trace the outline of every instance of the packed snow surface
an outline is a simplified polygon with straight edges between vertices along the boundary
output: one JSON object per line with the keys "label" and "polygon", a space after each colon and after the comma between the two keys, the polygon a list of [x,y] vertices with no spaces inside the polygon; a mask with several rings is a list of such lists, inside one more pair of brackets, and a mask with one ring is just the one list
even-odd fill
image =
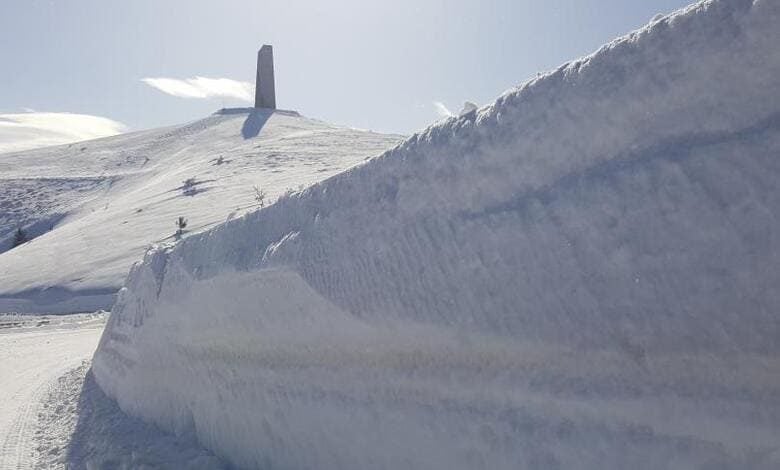
{"label": "packed snow surface", "polygon": [[[47,392],[54,382],[69,370],[78,366],[93,354],[105,322],[101,315],[83,315],[68,317],[66,321],[57,318],[37,317],[33,319],[0,314],[0,397],[0,469],[25,469],[33,467],[36,435],[36,418],[45,405],[57,406],[61,403],[44,403]],[[50,448],[51,456],[57,457],[61,449]],[[56,430],[45,430],[56,436]]]}
{"label": "packed snow surface", "polygon": [[703,2],[671,15],[501,96],[494,104],[433,126],[373,160],[177,244],[155,248],[129,273],[92,363],[96,382],[127,412],[182,435],[196,435],[202,444],[239,467],[306,469],[425,468],[560,469],[775,469],[780,465],[780,203],[780,1],[722,0]]}
{"label": "packed snow surface", "polygon": [[[188,223],[184,236],[212,226],[260,205],[255,187],[264,194],[263,204],[269,204],[286,191],[310,184],[380,153],[398,142],[399,137],[335,126],[284,111],[231,109],[183,126],[133,133],[74,144],[0,155],[0,311],[51,313],[109,309],[131,265],[140,259],[151,244],[173,241],[177,217],[184,216]],[[31,241],[12,249],[16,228],[22,228]]]}
{"label": "packed snow surface", "polygon": [[9,469],[116,469],[161,468],[212,469],[227,468],[222,461],[198,445],[192,437],[178,438],[142,421],[126,416],[111,399],[105,396],[88,371],[91,358],[105,324],[105,313],[46,316],[0,314],[0,395],[3,399],[0,403],[0,469]]}

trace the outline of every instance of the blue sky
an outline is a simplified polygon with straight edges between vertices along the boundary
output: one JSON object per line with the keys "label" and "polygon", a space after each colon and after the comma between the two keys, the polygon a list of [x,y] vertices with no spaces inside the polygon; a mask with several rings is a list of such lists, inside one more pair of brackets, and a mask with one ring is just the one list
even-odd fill
{"label": "blue sky", "polygon": [[195,120],[223,106],[249,106],[234,99],[186,99],[165,94],[140,80],[147,77],[190,78],[198,76],[254,82],[256,50],[265,42],[275,46],[277,106],[331,122],[387,132],[412,133],[439,118],[433,103],[439,101],[456,112],[466,99],[481,105],[493,101],[500,93],[566,61],[590,53],[604,43],[647,23],[657,12],[667,13],[687,5],[689,0],[544,0],[444,1],[400,0],[393,1],[349,0],[325,2],[312,0],[262,1],[240,0],[203,1],[191,0],[1,0],[0,5],[0,51],[2,78],[0,89],[0,113],[15,113],[27,110],[81,113],[111,118],[137,130]]}

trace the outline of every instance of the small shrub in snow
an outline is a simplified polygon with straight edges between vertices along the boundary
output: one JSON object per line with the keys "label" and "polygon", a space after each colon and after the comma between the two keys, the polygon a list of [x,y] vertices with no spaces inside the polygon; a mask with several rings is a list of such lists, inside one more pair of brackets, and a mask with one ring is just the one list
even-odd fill
{"label": "small shrub in snow", "polygon": [[264,191],[256,185],[254,185],[255,199],[257,201],[261,208],[265,206],[264,202],[265,198],[266,195]]}
{"label": "small shrub in snow", "polygon": [[197,192],[196,186],[198,183],[196,179],[193,177],[187,179],[183,181],[182,187],[181,187],[183,194],[188,196],[193,195]]}
{"label": "small shrub in snow", "polygon": [[187,220],[183,216],[179,216],[176,222],[176,225],[177,229],[175,233],[175,237],[180,239],[184,232],[184,230],[187,226]]}
{"label": "small shrub in snow", "polygon": [[20,227],[18,227],[14,235],[13,244],[12,242],[12,247],[16,247],[28,241],[26,232]]}

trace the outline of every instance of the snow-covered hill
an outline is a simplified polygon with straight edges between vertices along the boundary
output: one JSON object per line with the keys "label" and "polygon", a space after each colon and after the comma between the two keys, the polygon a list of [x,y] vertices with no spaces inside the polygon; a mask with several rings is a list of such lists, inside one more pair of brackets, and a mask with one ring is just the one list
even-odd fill
{"label": "snow-covered hill", "polygon": [[780,289],[780,11],[777,0],[713,0],[667,17],[501,96],[493,105],[430,127],[385,154],[260,210],[185,240],[174,248],[153,250],[132,271],[109,320],[92,366],[97,383],[128,412],[178,433],[194,433],[203,444],[243,468],[647,469],[776,468],[780,465]]}
{"label": "snow-covered hill", "polygon": [[87,140],[116,135],[127,131],[126,127],[122,124],[104,117],[69,113],[35,112],[31,110],[25,113],[13,114],[0,114],[0,153],[15,152],[49,146],[74,143]]}
{"label": "snow-covered hill", "polygon": [[[74,144],[0,155],[0,312],[70,312],[109,308],[129,269],[153,243],[173,242],[177,217],[186,217],[188,233],[210,227],[258,206],[254,185],[266,194],[264,204],[270,204],[283,192],[303,187],[378,154],[400,141],[398,137],[334,126],[289,112],[254,111],[233,108],[184,126],[133,133]],[[23,227],[31,241],[11,250],[17,227]]]}

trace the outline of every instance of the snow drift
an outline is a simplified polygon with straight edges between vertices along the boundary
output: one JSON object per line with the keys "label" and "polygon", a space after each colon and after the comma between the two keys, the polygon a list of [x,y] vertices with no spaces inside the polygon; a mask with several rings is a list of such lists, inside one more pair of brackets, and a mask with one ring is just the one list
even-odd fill
{"label": "snow drift", "polygon": [[92,364],[97,382],[126,411],[178,433],[193,433],[202,443],[240,468],[776,468],[780,461],[776,438],[780,429],[780,290],[780,159],[780,1],[721,0],[704,2],[673,14],[503,95],[491,106],[438,123],[379,157],[266,207],[169,247],[155,248],[129,273]]}

